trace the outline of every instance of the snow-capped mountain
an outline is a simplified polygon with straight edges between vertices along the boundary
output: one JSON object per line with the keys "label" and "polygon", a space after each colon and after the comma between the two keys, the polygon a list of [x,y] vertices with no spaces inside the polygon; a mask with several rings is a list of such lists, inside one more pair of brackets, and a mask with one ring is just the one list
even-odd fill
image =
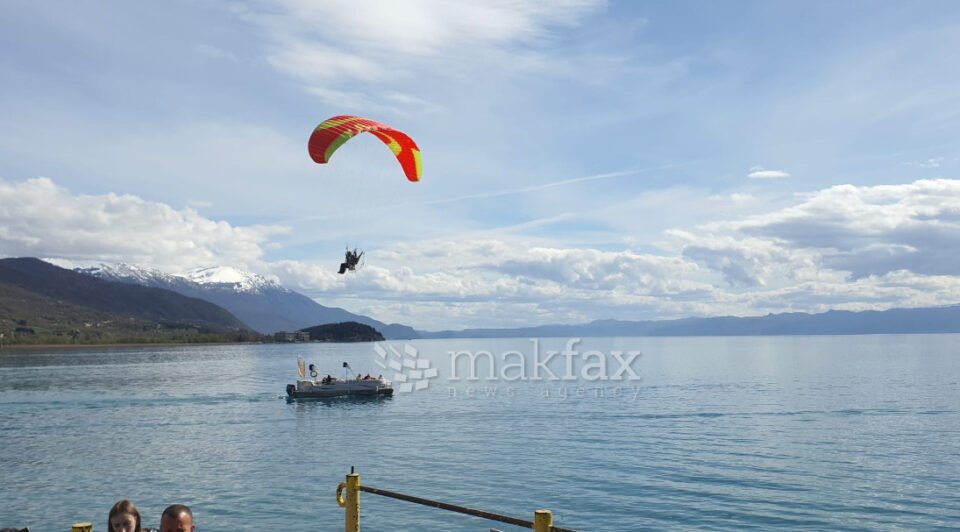
{"label": "snow-capped mountain", "polygon": [[254,273],[242,271],[232,267],[219,266],[196,269],[181,273],[170,274],[159,270],[126,263],[107,264],[103,262],[95,267],[77,268],[76,271],[104,279],[135,283],[150,286],[161,286],[186,281],[214,289],[256,293],[273,290],[289,291],[276,281]]}
{"label": "snow-capped mountain", "polygon": [[216,285],[222,287],[229,287],[238,292],[251,292],[258,293],[264,290],[274,290],[289,291],[281,286],[276,280],[266,278],[260,275],[242,271],[232,267],[220,266],[192,270],[178,275],[201,285]]}
{"label": "snow-capped mountain", "polygon": [[303,295],[283,287],[275,281],[259,275],[229,267],[216,267],[204,268],[180,274],[172,274],[131,264],[101,264],[95,267],[77,268],[76,271],[104,279],[165,289],[214,303],[228,310],[254,330],[266,334],[282,331],[291,331],[322,324],[354,321],[372,326],[388,339],[407,339],[420,338],[413,328],[398,324],[386,324],[368,317],[351,313],[341,308],[324,306]]}
{"label": "snow-capped mountain", "polygon": [[120,280],[137,284],[152,286],[154,282],[167,277],[173,277],[158,270],[140,267],[124,263],[119,263],[115,264],[101,264],[97,266],[84,268],[74,268],[75,271],[108,280]]}

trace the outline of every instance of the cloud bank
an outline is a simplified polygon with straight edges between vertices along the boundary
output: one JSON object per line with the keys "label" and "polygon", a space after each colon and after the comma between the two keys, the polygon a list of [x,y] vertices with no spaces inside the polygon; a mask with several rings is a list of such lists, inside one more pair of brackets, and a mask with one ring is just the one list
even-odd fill
{"label": "cloud bank", "polygon": [[[659,248],[645,252],[548,245],[531,235],[516,232],[464,238],[409,241],[367,250],[367,266],[354,275],[336,275],[337,256],[326,263],[270,258],[286,228],[279,226],[238,226],[206,218],[191,208],[179,209],[129,195],[76,195],[45,177],[18,182],[0,181],[0,248],[5,256],[41,256],[76,262],[128,262],[172,272],[213,265],[229,265],[277,277],[286,286],[316,298],[319,302],[422,328],[499,327],[586,321],[599,318],[659,319],[698,315],[752,315],[770,312],[877,309],[960,303],[960,180],[936,179],[897,185],[867,186],[840,185],[796,196],[790,205],[765,212],[665,230]],[[731,209],[742,204],[731,197]]]}
{"label": "cloud bank", "polygon": [[203,265],[234,264],[249,269],[254,268],[263,257],[265,245],[272,236],[286,232],[282,227],[257,225],[241,227],[203,217],[191,208],[177,210],[162,203],[147,201],[133,195],[76,195],[57,185],[50,178],[35,178],[20,182],[0,182],[0,246],[4,256],[37,256],[79,261],[125,262],[147,266],[170,272],[179,272]]}

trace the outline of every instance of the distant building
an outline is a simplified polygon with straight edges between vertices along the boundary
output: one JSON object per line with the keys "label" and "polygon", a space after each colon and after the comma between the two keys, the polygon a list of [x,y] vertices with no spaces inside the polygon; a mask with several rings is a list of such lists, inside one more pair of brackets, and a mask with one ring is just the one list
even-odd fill
{"label": "distant building", "polygon": [[287,343],[302,342],[307,342],[311,341],[310,333],[305,331],[288,332],[282,331],[274,334],[273,338],[275,342]]}

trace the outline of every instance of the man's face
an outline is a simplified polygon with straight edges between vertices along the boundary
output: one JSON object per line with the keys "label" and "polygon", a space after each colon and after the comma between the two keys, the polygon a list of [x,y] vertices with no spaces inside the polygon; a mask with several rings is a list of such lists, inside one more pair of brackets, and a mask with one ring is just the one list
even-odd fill
{"label": "man's face", "polygon": [[171,517],[166,515],[162,517],[160,529],[160,532],[194,532],[195,527],[190,516],[184,512],[179,514],[176,518]]}

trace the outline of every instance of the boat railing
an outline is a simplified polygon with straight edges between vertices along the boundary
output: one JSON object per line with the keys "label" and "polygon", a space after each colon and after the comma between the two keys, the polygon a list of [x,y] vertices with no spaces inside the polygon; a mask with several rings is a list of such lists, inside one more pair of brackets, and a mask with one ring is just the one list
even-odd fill
{"label": "boat railing", "polygon": [[345,532],[360,532],[360,492],[364,492],[414,503],[500,522],[531,529],[537,532],[576,532],[570,529],[554,526],[552,511],[545,509],[536,510],[532,521],[433,500],[363,485],[360,481],[360,476],[351,466],[351,473],[346,476],[346,480],[337,487],[336,496],[338,504],[345,509]]}

